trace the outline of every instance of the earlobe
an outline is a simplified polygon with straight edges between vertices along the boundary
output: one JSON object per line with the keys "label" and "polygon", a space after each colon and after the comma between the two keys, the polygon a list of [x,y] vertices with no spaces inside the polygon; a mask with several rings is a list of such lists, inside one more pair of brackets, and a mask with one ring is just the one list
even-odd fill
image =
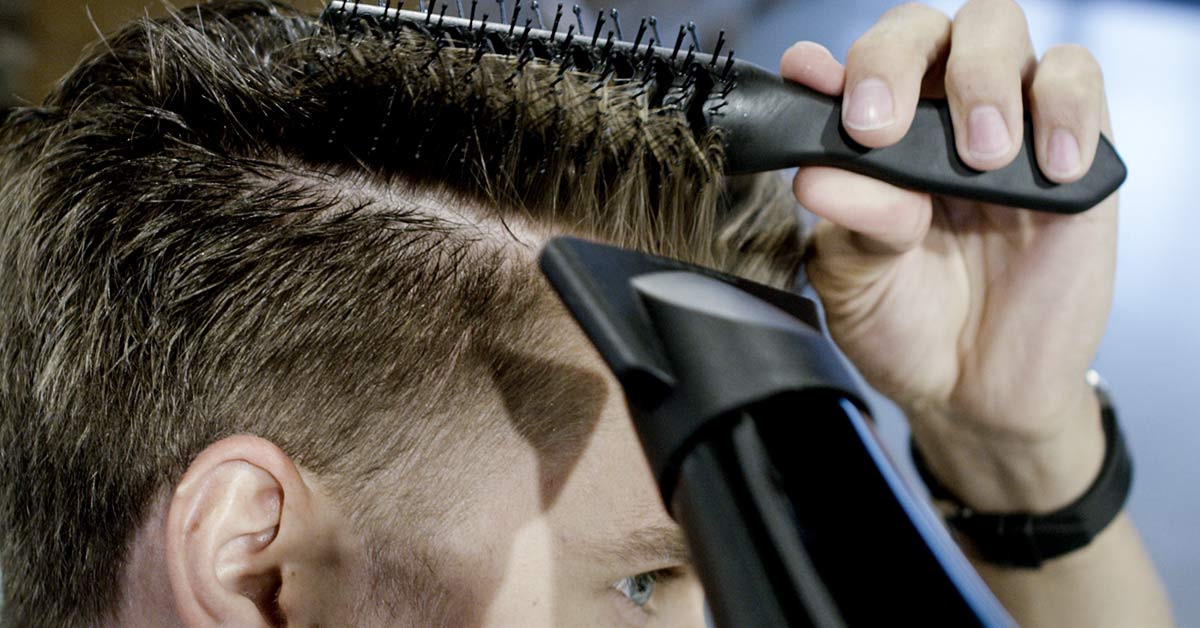
{"label": "earlobe", "polygon": [[286,527],[291,536],[304,536],[307,488],[291,460],[273,444],[257,437],[235,436],[212,444],[195,459],[173,492],[167,521],[166,556],[168,573],[180,616],[188,626],[236,625],[241,626],[280,626],[283,615],[278,606],[282,569],[290,556],[279,535]]}

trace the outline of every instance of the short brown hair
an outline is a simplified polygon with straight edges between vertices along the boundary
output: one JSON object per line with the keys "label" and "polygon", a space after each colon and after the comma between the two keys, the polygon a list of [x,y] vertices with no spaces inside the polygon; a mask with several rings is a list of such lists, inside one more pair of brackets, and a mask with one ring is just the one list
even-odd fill
{"label": "short brown hair", "polygon": [[[96,46],[39,107],[14,110],[0,128],[0,494],[5,624],[65,625],[101,622],[113,612],[126,549],[156,492],[172,485],[199,450],[229,433],[253,433],[275,442],[307,469],[360,486],[363,478],[416,454],[435,455],[455,386],[443,386],[483,344],[520,341],[529,310],[546,294],[521,246],[488,230],[520,224],[599,239],[705,263],[774,283],[791,282],[800,259],[795,211],[780,186],[758,179],[723,179],[719,137],[695,137],[679,115],[650,109],[632,86],[571,73],[555,82],[556,67],[532,62],[518,72],[511,58],[440,50],[420,35],[342,37],[326,31],[310,16],[268,1],[232,0],[202,5],[159,20],[140,20]],[[458,223],[422,206],[430,198],[475,212],[471,220]],[[405,423],[383,418],[395,407],[410,408]]]}

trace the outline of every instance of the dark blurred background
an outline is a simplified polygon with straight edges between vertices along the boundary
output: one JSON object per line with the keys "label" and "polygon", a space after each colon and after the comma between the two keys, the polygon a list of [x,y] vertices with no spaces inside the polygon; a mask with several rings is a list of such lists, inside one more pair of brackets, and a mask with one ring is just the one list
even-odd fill
{"label": "dark blurred background", "polygon": [[155,0],[0,0],[0,107],[40,101],[51,87],[79,58],[83,49],[98,39],[101,32],[110,32],[125,22],[145,14],[160,15],[166,12],[165,3]]}
{"label": "dark blurred background", "polygon": [[17,0],[0,0],[0,108],[15,104],[17,91],[25,86],[18,86],[17,82],[25,77],[31,56],[26,31],[27,18],[24,3]]}
{"label": "dark blurred background", "polygon": [[[1179,625],[1200,627],[1200,492],[1195,485],[1200,476],[1200,267],[1199,159],[1195,156],[1200,139],[1200,2],[1129,0],[1023,0],[1038,51],[1058,43],[1080,43],[1093,50],[1105,71],[1118,149],[1129,166],[1130,177],[1122,190],[1121,242],[1116,295],[1111,324],[1096,365],[1112,384],[1137,465],[1132,511],[1169,588]],[[663,34],[674,33],[678,23],[694,20],[707,46],[724,27],[739,56],[774,69],[781,52],[795,40],[808,39],[824,43],[842,60],[851,43],[896,1],[888,0],[606,0],[605,5],[619,7],[628,37],[642,15],[658,15]],[[0,107],[38,102],[96,36],[144,13],[163,14],[164,5],[156,0],[0,0]],[[893,452],[906,452],[906,431],[902,418],[886,400],[875,398],[876,413]],[[962,1],[932,0],[928,3],[953,14]],[[318,9],[318,1],[299,0],[298,4]],[[895,457],[907,465],[906,454]]]}

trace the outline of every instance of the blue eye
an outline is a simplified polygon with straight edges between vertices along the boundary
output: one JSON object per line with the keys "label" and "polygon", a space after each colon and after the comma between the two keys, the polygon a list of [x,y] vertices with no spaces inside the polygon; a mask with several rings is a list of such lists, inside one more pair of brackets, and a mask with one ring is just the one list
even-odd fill
{"label": "blue eye", "polygon": [[623,578],[612,585],[638,607],[644,607],[650,600],[654,592],[656,583],[659,576],[659,572],[648,572],[639,575]]}

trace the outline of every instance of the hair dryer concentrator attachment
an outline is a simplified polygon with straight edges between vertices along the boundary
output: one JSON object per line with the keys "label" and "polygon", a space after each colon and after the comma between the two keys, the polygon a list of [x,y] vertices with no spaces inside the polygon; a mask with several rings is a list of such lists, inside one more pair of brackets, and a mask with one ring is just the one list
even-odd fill
{"label": "hair dryer concentrator attachment", "polygon": [[544,249],[539,262],[545,275],[621,384],[640,439],[668,510],[685,530],[716,621],[721,626],[872,626],[918,621],[928,625],[1013,626],[1013,622],[977,576],[928,505],[901,479],[875,436],[854,383],[828,339],[820,332],[815,304],[799,296],[681,262],[571,238],[555,238]]}

